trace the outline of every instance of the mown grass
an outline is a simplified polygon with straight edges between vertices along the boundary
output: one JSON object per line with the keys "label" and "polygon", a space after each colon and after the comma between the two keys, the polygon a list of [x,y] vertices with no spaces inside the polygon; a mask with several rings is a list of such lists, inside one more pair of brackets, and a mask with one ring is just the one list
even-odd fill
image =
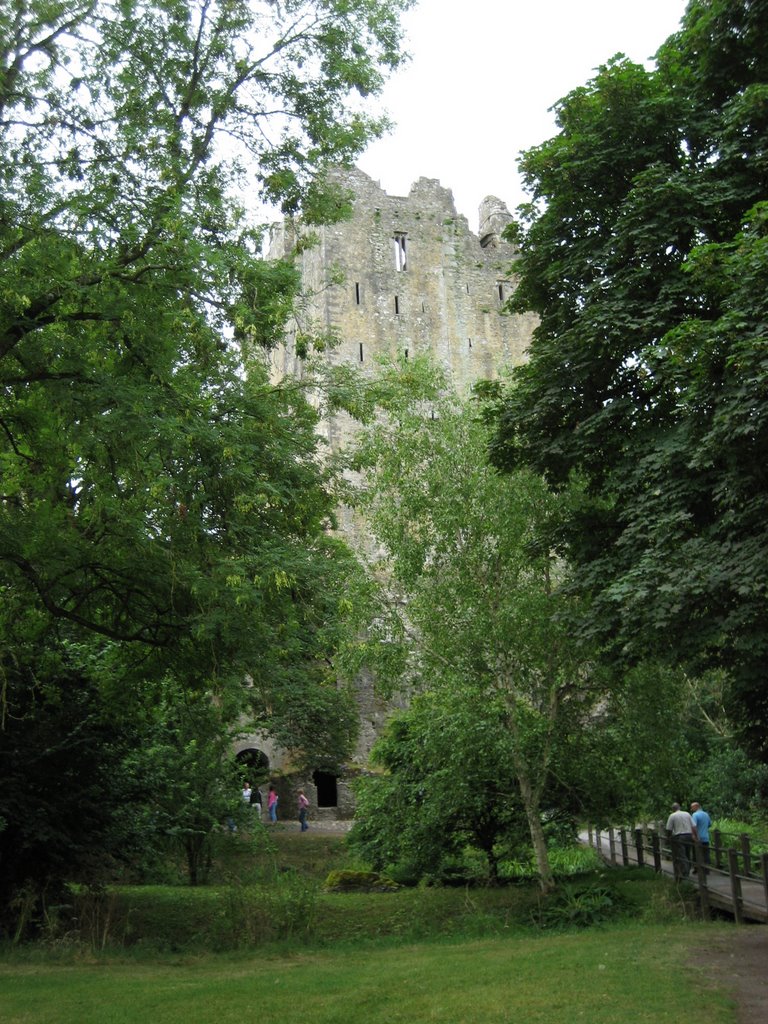
{"label": "mown grass", "polygon": [[[75,930],[51,929],[42,942],[0,954],[0,1023],[7,1024],[119,1024],[147,1020],[155,1024],[224,1024],[257,1018],[260,1024],[434,1024],[535,1024],[585,1020],[599,1024],[648,1024],[676,1020],[696,1005],[698,978],[685,964],[686,948],[715,930],[685,922],[683,895],[673,884],[647,870],[595,871],[574,877],[571,889],[576,900],[581,889],[615,890],[619,922],[579,931],[569,929],[529,879],[496,888],[417,888],[388,893],[327,893],[319,882],[329,871],[354,867],[340,835],[275,829],[248,837],[222,837],[213,885],[196,888],[178,885],[119,886],[93,905],[82,891]],[[707,993],[707,1024],[733,1024],[734,1015],[725,997]]]}
{"label": "mown grass", "polygon": [[[145,1020],[158,1024],[237,1024],[254,1018],[262,1024],[406,1024],[519,1024],[564,1024],[582,1020],[597,1024],[657,1024],[685,1019],[700,1000],[700,978],[685,963],[688,946],[703,941],[702,926],[621,925],[589,932],[425,943],[355,949],[347,945],[332,950],[241,956],[181,958],[153,964],[112,961],[62,965],[0,963],[0,1013],[4,1024],[129,1024]],[[736,1017],[726,997],[707,991],[707,1024],[733,1024]]]}

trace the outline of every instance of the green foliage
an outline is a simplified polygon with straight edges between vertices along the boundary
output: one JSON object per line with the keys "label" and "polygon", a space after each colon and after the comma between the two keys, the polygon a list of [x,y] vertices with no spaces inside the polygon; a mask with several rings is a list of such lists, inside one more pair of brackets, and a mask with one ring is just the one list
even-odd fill
{"label": "green foliage", "polygon": [[547,897],[538,917],[539,926],[546,929],[583,928],[601,924],[626,914],[628,907],[627,901],[618,890],[609,884],[592,882],[585,884],[567,883],[559,887]]}
{"label": "green foliage", "polygon": [[702,744],[696,741],[700,730],[690,730],[690,698],[683,674],[662,663],[646,661],[622,673],[610,673],[610,697],[596,710],[589,729],[564,737],[555,770],[558,777],[566,779],[574,801],[574,814],[578,818],[610,823],[653,817],[659,807],[668,805],[671,792],[689,792],[692,776],[704,756]]}
{"label": "green foliage", "polygon": [[768,765],[751,760],[743,750],[726,742],[712,744],[705,757],[695,765],[688,788],[689,793],[706,794],[707,806],[712,817],[764,817],[768,796]]}
{"label": "green foliage", "polygon": [[324,888],[330,892],[392,892],[398,889],[398,884],[391,879],[374,871],[351,870],[347,869],[332,872],[326,877]]}
{"label": "green foliage", "polygon": [[480,853],[483,867],[475,866],[471,875],[494,880],[499,873],[500,843],[526,848],[529,841],[519,795],[503,781],[512,773],[509,735],[501,716],[478,715],[462,693],[454,699],[429,693],[415,696],[409,709],[393,718],[372,751],[372,761],[385,772],[361,777],[356,786],[356,817],[348,843],[365,860],[405,884],[413,884],[425,877],[441,880],[457,858],[464,865],[466,847]]}
{"label": "green foliage", "polygon": [[295,942],[307,941],[313,937],[316,929],[318,887],[315,883],[292,873],[277,873],[267,887],[247,887],[234,884],[225,891],[223,909],[215,927],[214,948],[226,950],[259,946],[269,942],[291,940]]}
{"label": "green foliage", "polygon": [[[550,842],[549,847],[549,859],[555,878],[561,879],[595,870],[602,866],[602,862],[594,849],[574,842],[572,838],[569,842],[556,845]],[[504,859],[500,866],[500,874],[503,879],[530,879],[536,876],[536,863],[529,857],[526,861]]]}
{"label": "green foliage", "polygon": [[743,835],[749,836],[752,855],[759,856],[764,853],[768,853],[768,822],[764,817],[748,821],[719,816],[713,819],[711,832],[716,829],[721,832],[724,846],[740,846],[740,840]]}
{"label": "green foliage", "polygon": [[[616,680],[599,666],[595,650],[576,627],[583,610],[569,592],[569,567],[560,554],[562,524],[584,498],[578,485],[558,494],[549,490],[541,478],[526,470],[502,477],[486,461],[489,431],[483,416],[492,388],[474,403],[460,400],[426,362],[418,359],[387,370],[373,389],[382,413],[362,440],[354,465],[364,474],[357,500],[383,553],[358,601],[365,631],[348,652],[353,669],[363,663],[375,670],[380,686],[419,696],[376,751],[389,775],[361,784],[355,840],[377,866],[402,862],[435,872],[442,856],[470,843],[487,853],[491,879],[497,874],[496,844],[502,836],[516,840],[524,816],[544,885],[552,883],[541,816],[549,809],[573,809],[575,795],[568,791],[568,746],[573,760],[583,730],[597,729],[601,716],[622,717],[620,705],[608,699]],[[589,802],[589,785],[583,785],[582,800]]]}
{"label": "green foliage", "polygon": [[[4,726],[0,732],[0,768],[4,782],[0,795],[0,934],[22,937],[43,927],[48,907],[67,902],[66,880],[103,884],[132,843],[118,813],[116,788],[123,760],[136,738],[129,724],[121,721],[106,704],[82,650],[40,643],[25,646],[23,642],[5,649],[0,657],[4,696]],[[41,623],[43,639],[48,634]]]}
{"label": "green foliage", "polygon": [[214,835],[226,820],[242,819],[245,813],[239,791],[240,777],[231,750],[238,723],[235,710],[224,701],[214,702],[210,693],[190,693],[166,679],[160,686],[149,688],[141,697],[144,713],[139,742],[121,764],[120,793],[143,862],[152,852],[156,861],[170,849],[179,851],[185,857],[189,884],[194,885],[207,883],[212,863]]}
{"label": "green foliage", "polygon": [[[505,935],[530,928],[541,902],[534,883],[535,869],[531,864],[519,883],[502,887],[437,885],[394,891],[384,900],[377,890],[330,893],[322,885],[329,868],[357,880],[361,876],[350,866],[343,836],[330,833],[309,835],[278,829],[262,829],[252,839],[223,832],[216,841],[216,884],[192,888],[182,885],[124,885],[99,889],[78,886],[67,889],[60,904],[48,903],[37,943],[16,947],[17,956],[76,957],[130,955],[137,961],[156,961],[159,954],[177,954],[259,948],[262,955],[276,942],[289,949],[313,943],[327,948],[329,944],[341,944],[346,950],[381,939],[412,941],[425,938]],[[634,872],[635,880],[620,883],[639,914],[659,910],[663,883],[648,871]],[[578,867],[571,851],[553,851],[553,864],[560,873],[572,873]],[[443,866],[478,868],[477,857],[463,857]],[[29,908],[36,913],[34,899]]]}
{"label": "green foliage", "polygon": [[398,16],[409,0],[236,0],[201,2],[11,0],[0,12],[0,646],[0,758],[9,787],[0,816],[0,919],[5,917],[9,889],[31,878],[39,889],[82,877],[91,858],[94,880],[116,855],[173,835],[185,847],[192,877],[205,873],[210,833],[226,804],[220,759],[235,715],[296,751],[296,764],[338,764],[350,751],[356,728],[348,694],[338,688],[331,664],[343,609],[343,584],[355,571],[349,552],[329,534],[335,506],[332,473],[320,466],[316,428],[320,412],[307,396],[314,383],[272,382],[262,354],[280,340],[297,292],[298,274],[290,259],[272,264],[261,257],[264,232],[237,197],[256,194],[313,219],[344,216],[347,199],[325,181],[327,167],[352,160],[386,125],[361,102],[379,92],[386,73],[402,61]]}
{"label": "green foliage", "polygon": [[754,754],[767,753],[768,717],[762,677],[768,646],[764,569],[768,556],[765,466],[768,462],[768,366],[765,346],[767,143],[766,3],[762,0],[691,0],[679,31],[662,45],[653,72],[617,57],[556,105],[560,134],[524,154],[521,167],[532,198],[523,213],[519,286],[510,307],[539,315],[528,364],[514,372],[512,386],[498,405],[494,458],[504,468],[532,467],[560,486],[576,475],[585,489],[563,532],[574,573],[571,588],[590,603],[582,630],[598,639],[611,663],[666,659],[696,676],[714,665],[729,672],[728,711]]}

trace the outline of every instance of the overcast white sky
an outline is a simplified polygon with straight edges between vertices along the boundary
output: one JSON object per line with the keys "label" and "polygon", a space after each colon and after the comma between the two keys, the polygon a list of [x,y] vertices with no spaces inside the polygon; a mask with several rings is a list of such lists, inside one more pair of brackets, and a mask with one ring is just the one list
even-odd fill
{"label": "overcast white sky", "polygon": [[391,195],[405,195],[418,176],[436,178],[453,191],[458,211],[468,218],[471,230],[477,230],[477,207],[484,196],[494,194],[512,209],[525,199],[516,169],[517,153],[554,135],[557,129],[549,109],[557,100],[592,77],[594,69],[618,52],[650,67],[652,55],[667,36],[677,30],[686,0],[422,0],[404,19],[411,62],[389,81],[382,100],[397,126],[393,132],[370,147],[356,163]]}

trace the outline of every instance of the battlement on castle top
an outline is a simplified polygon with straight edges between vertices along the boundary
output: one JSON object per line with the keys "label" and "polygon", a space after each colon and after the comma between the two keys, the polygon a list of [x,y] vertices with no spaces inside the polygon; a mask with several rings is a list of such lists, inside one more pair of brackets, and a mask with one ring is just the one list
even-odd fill
{"label": "battlement on castle top", "polygon": [[[273,230],[269,257],[278,258],[291,250],[300,236],[310,233],[316,241],[298,254],[305,298],[298,316],[306,323],[334,329],[341,343],[327,354],[330,361],[354,364],[365,373],[380,355],[411,357],[427,351],[446,370],[460,390],[479,379],[496,377],[503,367],[523,362],[534,323],[533,317],[508,314],[504,307],[514,288],[513,271],[516,249],[502,239],[502,230],[512,218],[502,200],[492,196],[481,203],[479,233],[472,232],[465,217],[457,213],[451,191],[434,179],[422,177],[413,183],[407,196],[390,196],[366,173],[354,168],[335,171],[335,179],[352,194],[352,217],[339,223],[304,229],[300,223],[285,221]],[[290,335],[276,365],[277,372],[300,369]]]}

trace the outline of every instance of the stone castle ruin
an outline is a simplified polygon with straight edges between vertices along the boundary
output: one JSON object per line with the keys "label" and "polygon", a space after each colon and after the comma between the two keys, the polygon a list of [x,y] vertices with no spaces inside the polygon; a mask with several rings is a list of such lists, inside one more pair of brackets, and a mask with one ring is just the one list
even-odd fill
{"label": "stone castle ruin", "polygon": [[[335,224],[305,229],[288,220],[273,229],[270,259],[288,254],[305,232],[315,240],[298,254],[305,299],[283,347],[273,357],[275,373],[302,373],[300,334],[308,329],[333,332],[338,342],[324,353],[330,364],[348,364],[363,373],[374,371],[379,356],[408,358],[426,352],[444,368],[459,391],[466,391],[476,380],[495,378],[503,368],[522,363],[535,323],[533,316],[511,315],[503,308],[515,285],[510,276],[516,253],[501,235],[511,216],[505,205],[495,197],[485,198],[479,210],[479,234],[472,233],[465,217],[457,214],[451,192],[434,179],[419,178],[405,197],[390,196],[365,173],[355,168],[338,172],[338,180],[353,196],[352,218]],[[348,784],[356,769],[345,767],[338,776],[316,771],[312,777],[290,780],[306,789],[317,818],[351,817],[354,801]],[[364,767],[372,744],[384,725],[388,709],[375,698],[371,678],[360,678],[356,686],[361,728],[354,766]],[[239,742],[238,756],[257,771],[290,772],[290,756],[263,737],[251,736]],[[330,417],[322,427],[331,452],[348,445],[356,426],[344,413]],[[353,540],[357,526],[350,512],[340,512],[340,529]],[[287,783],[283,804],[293,807],[292,786]]]}

